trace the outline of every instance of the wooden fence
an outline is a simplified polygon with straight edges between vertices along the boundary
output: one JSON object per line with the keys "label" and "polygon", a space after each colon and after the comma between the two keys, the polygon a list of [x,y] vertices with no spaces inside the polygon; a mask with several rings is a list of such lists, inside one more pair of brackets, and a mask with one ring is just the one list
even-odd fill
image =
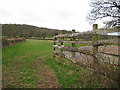
{"label": "wooden fence", "polygon": [[[63,51],[67,51],[72,52],[72,56],[74,60],[75,56],[75,52],[77,52],[89,55],[94,56],[94,62],[98,63],[96,62],[99,60],[95,60],[95,58],[100,59],[96,57],[101,53],[104,54],[111,55],[119,57],[119,54],[115,55],[115,54],[106,53],[102,52],[98,52],[98,48],[99,46],[110,45],[120,45],[119,39],[102,40],[98,40],[98,34],[111,33],[115,32],[119,32],[120,30],[120,28],[119,27],[115,28],[107,29],[98,29],[98,25],[96,24],[94,24],[93,27],[93,31],[84,32],[80,33],[76,33],[74,32],[76,31],[72,31],[75,33],[72,34],[64,34],[58,35],[54,37],[54,51],[53,49],[54,56],[57,55],[61,55],[59,56],[65,57],[65,53],[64,55]],[[78,36],[88,35],[90,34],[93,34],[93,40],[88,42],[84,41],[77,40],[76,42],[76,38],[80,37]],[[81,45],[79,44],[85,45],[89,45],[93,46],[93,50],[91,51],[92,50],[87,50],[84,48],[79,49],[74,46],[77,45]],[[65,46],[62,44],[67,43],[72,44],[72,47],[68,46]],[[61,52],[56,51],[56,47],[57,48],[61,50]],[[60,45],[55,44],[57,43],[60,43]],[[66,40],[69,38],[71,38],[70,40]],[[118,60],[118,63],[115,64],[120,64]]]}
{"label": "wooden fence", "polygon": [[[101,34],[112,33],[116,32],[120,32],[120,27],[105,29],[98,29],[98,25],[97,24],[93,24],[93,30],[91,31],[83,32],[79,33],[75,33],[75,31],[74,29],[72,34],[59,34],[61,35],[54,36],[54,39],[53,44],[54,42],[53,49],[53,56],[59,55],[60,56],[66,58],[65,54],[66,50],[68,52],[72,52],[72,57],[70,58],[73,62],[77,62],[75,58],[76,52],[79,53],[80,53],[92,56],[93,58],[93,66],[94,70],[100,70],[99,66],[100,67],[101,67],[100,64],[101,66],[100,61],[100,54],[108,55],[112,56],[116,56],[114,57],[118,58],[117,63],[114,64],[118,66],[120,65],[120,64],[119,47],[118,50],[118,54],[110,53],[100,52],[98,49],[99,46],[110,45],[120,45],[119,37],[118,39],[114,39],[100,40],[98,39],[98,35]],[[81,36],[88,35],[90,35],[91,34],[93,35],[92,40],[93,41],[82,41],[77,39]],[[86,45],[94,47],[91,49],[93,50],[91,50],[84,48],[77,48],[76,45]],[[68,44],[70,45],[71,43],[71,48],[70,46],[66,46],[63,44]],[[103,67],[102,71],[104,69]],[[114,79],[116,80],[115,77]],[[110,77],[109,75],[108,77]]]}

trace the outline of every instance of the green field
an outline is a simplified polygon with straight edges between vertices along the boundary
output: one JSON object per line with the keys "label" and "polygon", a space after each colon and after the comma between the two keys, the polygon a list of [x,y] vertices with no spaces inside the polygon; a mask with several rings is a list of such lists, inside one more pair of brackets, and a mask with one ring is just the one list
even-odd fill
{"label": "green field", "polygon": [[65,88],[88,88],[107,87],[115,87],[115,85],[113,83],[111,84],[110,80],[103,76],[98,76],[99,78],[91,71],[86,68],[79,65],[76,65],[74,64],[70,61],[66,59],[59,57],[52,57],[53,43],[52,41],[36,40],[28,40],[25,42],[18,43],[13,46],[3,48],[2,53],[2,62],[3,88],[39,88],[43,87],[50,88],[58,87]]}

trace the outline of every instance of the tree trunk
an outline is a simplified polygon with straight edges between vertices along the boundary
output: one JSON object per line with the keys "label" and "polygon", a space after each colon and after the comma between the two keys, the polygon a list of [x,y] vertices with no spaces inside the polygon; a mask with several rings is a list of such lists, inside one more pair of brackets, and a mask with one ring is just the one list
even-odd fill
{"label": "tree trunk", "polygon": [[45,36],[42,38],[45,39]]}
{"label": "tree trunk", "polygon": [[12,38],[10,37],[12,36],[8,35],[9,38]]}
{"label": "tree trunk", "polygon": [[31,40],[31,36],[29,36],[30,38]]}

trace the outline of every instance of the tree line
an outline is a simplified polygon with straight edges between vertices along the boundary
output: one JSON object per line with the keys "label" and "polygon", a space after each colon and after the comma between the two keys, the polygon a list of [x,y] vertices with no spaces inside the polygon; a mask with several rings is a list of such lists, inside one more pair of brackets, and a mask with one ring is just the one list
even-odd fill
{"label": "tree line", "polygon": [[61,33],[65,34],[72,33],[71,31],[64,30],[52,29],[41,27],[34,26],[30,25],[22,24],[2,24],[2,36],[7,36],[9,38],[14,37],[14,38],[18,37],[22,38],[22,37],[26,38],[37,37],[45,39],[45,37],[52,37]]}

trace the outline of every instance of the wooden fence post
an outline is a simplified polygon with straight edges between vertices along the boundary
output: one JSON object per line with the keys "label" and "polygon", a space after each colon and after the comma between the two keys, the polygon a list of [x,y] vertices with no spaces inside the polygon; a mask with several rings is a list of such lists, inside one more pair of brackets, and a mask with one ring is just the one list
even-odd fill
{"label": "wooden fence post", "polygon": [[[93,43],[98,41],[98,36],[99,35],[95,34],[95,30],[98,29],[98,24],[93,24],[93,29],[94,33],[93,38]],[[96,53],[98,52],[98,46],[93,46],[93,52]]]}
{"label": "wooden fence post", "polygon": [[[65,37],[61,38],[61,41],[65,40],[64,39],[64,38]],[[63,45],[63,42],[61,42],[61,45]],[[63,50],[60,51],[63,52]]]}
{"label": "wooden fence post", "polygon": [[[56,45],[56,42],[54,42],[58,39],[55,37],[53,43],[53,45]],[[57,51],[56,50],[53,46],[53,51]],[[53,52],[53,57],[55,57],[55,54]]]}
{"label": "wooden fence post", "polygon": [[[64,37],[59,39],[62,41],[64,40]],[[61,32],[60,30],[60,35],[63,34],[62,30]],[[61,42],[61,45],[63,45],[63,42]],[[60,51],[63,52],[63,50]]]}
{"label": "wooden fence post", "polygon": [[[118,52],[119,56],[118,61],[118,71],[119,69],[118,74],[118,80],[117,78],[118,84],[119,89],[120,87],[120,46],[118,46]],[[118,36],[118,44],[120,41],[120,36]]]}
{"label": "wooden fence post", "polygon": [[[95,30],[98,29],[98,24],[93,24],[93,29],[94,33],[93,38],[93,53],[95,55],[98,51],[98,46],[96,45],[94,45],[94,42],[97,42],[98,40],[98,34],[95,33]],[[98,66],[98,61],[96,57],[94,56],[93,57],[93,62],[96,66],[96,63]]]}
{"label": "wooden fence post", "polygon": [[[73,50],[72,54],[72,56],[75,60],[75,52]],[[75,43],[72,43],[72,47],[75,47]],[[75,29],[74,30],[73,28],[72,33],[75,33]],[[73,37],[73,41],[75,41],[75,37]]]}

